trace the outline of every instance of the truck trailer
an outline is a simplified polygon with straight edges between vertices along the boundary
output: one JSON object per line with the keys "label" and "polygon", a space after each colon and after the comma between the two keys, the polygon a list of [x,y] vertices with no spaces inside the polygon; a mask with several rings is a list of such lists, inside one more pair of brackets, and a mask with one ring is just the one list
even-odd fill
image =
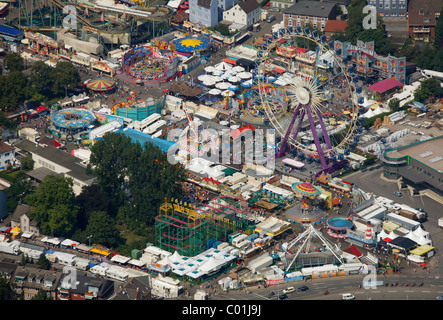
{"label": "truck trailer", "polygon": [[20,242],[15,240],[11,242],[0,242],[0,252],[1,252],[14,255],[18,255],[21,253],[20,248]]}

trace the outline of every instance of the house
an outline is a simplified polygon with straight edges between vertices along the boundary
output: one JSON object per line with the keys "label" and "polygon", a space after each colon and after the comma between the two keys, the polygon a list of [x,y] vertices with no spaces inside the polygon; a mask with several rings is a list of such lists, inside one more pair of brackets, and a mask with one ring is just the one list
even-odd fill
{"label": "house", "polygon": [[171,19],[171,25],[178,27],[180,25],[185,21],[188,21],[189,19],[189,14],[184,11],[179,11],[181,12],[177,12]]}
{"label": "house", "polygon": [[329,40],[331,36],[336,34],[339,33],[345,33],[345,30],[347,26],[347,21],[339,20],[328,20],[326,23],[324,30],[323,30],[326,37]]}
{"label": "house", "polygon": [[109,300],[151,300],[151,278],[150,274],[145,276],[137,277],[131,279],[123,284],[121,289]]}
{"label": "house", "polygon": [[218,4],[217,0],[189,0],[189,21],[195,25],[199,24],[200,26],[209,27],[213,27],[219,23],[218,14]]}
{"label": "house", "polygon": [[408,0],[368,0],[368,5],[376,7],[377,14],[383,17],[387,17],[404,18],[408,15]]}
{"label": "house", "polygon": [[13,165],[15,161],[15,151],[13,147],[7,144],[2,141],[0,141],[0,170],[2,170],[6,169],[8,165]]}
{"label": "house", "polygon": [[432,42],[435,37],[435,32],[437,21],[441,11],[442,7],[442,2],[439,0],[411,0],[408,7],[408,13],[407,24],[409,35],[409,37],[416,41]]}
{"label": "house", "polygon": [[60,284],[57,289],[57,300],[106,300],[110,298],[114,293],[114,282],[108,279],[105,279],[88,276],[85,274],[81,274],[77,273],[75,285],[72,284],[69,280],[69,274],[64,275],[60,282]]}
{"label": "house", "polygon": [[273,8],[279,8],[277,9],[283,10],[288,8],[293,5],[298,1],[295,0],[271,0],[270,3],[270,7]]}
{"label": "house", "polygon": [[30,216],[31,207],[25,204],[19,204],[16,208],[14,212],[11,217],[11,228],[19,227],[23,233],[23,234],[27,233],[36,236],[40,236],[40,230],[38,226],[34,220]]}
{"label": "house", "polygon": [[0,261],[0,276],[4,276],[9,281],[18,267],[17,264],[11,262],[5,261]]}
{"label": "house", "polygon": [[82,162],[82,160],[72,155],[53,146],[38,146],[29,141],[23,140],[16,143],[14,146],[19,149],[21,153],[27,154],[31,154],[32,158],[34,161],[34,170],[28,173],[29,176],[39,182],[38,180],[42,181],[47,174],[61,175],[61,176],[73,179],[73,190],[76,195],[80,194],[83,186],[91,185],[95,177],[86,173],[86,167]]}
{"label": "house", "polygon": [[220,22],[223,18],[223,13],[227,10],[231,9],[235,3],[239,1],[240,0],[218,0],[218,19]]}
{"label": "house", "polygon": [[48,296],[55,300],[57,299],[57,289],[63,272],[58,271],[42,270],[37,266],[32,265],[30,266],[18,267],[13,275],[12,275],[10,283],[12,288],[17,295],[23,294],[24,300],[30,300],[37,294],[40,289],[45,290]]}
{"label": "house", "polygon": [[230,9],[223,12],[223,20],[229,21],[235,24],[242,25],[247,28],[260,21],[261,17],[261,9],[259,3],[255,0],[245,0],[237,3]]}
{"label": "house", "polygon": [[284,27],[294,27],[299,26],[303,28],[309,26],[316,28],[319,30],[323,31],[325,27],[328,20],[336,20],[336,4],[330,2],[308,1],[301,1],[288,8],[283,11],[283,23]]}

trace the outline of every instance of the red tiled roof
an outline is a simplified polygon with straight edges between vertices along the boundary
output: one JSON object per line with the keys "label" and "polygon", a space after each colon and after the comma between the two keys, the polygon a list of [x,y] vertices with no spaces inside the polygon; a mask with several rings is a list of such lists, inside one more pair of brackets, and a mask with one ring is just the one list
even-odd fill
{"label": "red tiled roof", "polygon": [[382,93],[393,88],[398,86],[402,86],[402,84],[400,81],[393,79],[385,79],[368,87],[369,90],[375,91],[379,93]]}
{"label": "red tiled roof", "polygon": [[0,141],[0,154],[2,154],[13,150],[15,149],[11,146],[7,144],[2,141]]}
{"label": "red tiled roof", "polygon": [[324,30],[324,32],[340,32],[344,33],[347,25],[347,23],[346,21],[336,20],[327,20]]}

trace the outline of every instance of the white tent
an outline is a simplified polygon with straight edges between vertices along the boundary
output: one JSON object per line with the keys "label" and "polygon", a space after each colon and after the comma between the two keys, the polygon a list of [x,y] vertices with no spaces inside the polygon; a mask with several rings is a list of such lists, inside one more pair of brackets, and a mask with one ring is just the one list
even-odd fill
{"label": "white tent", "polygon": [[214,88],[215,89],[211,89],[210,91],[207,92],[211,95],[220,95],[222,91],[218,89]]}
{"label": "white tent", "polygon": [[382,240],[386,238],[389,238],[389,236],[384,229],[377,235],[378,241]]}
{"label": "white tent", "polygon": [[215,65],[215,69],[218,70],[225,71],[233,69],[231,65],[227,63],[222,61],[222,62],[218,63],[220,64]]}
{"label": "white tent", "polygon": [[419,237],[423,237],[427,239],[431,238],[429,236],[429,232],[428,232],[424,230],[423,230],[421,226],[420,226],[412,232],[414,233],[414,234]]}
{"label": "white tent", "polygon": [[211,257],[210,259],[198,267],[198,271],[208,274],[214,272],[218,270],[226,263],[224,260],[215,258],[216,257]]}
{"label": "white tent", "polygon": [[204,69],[207,73],[211,73],[215,71],[215,68],[212,66],[207,66],[209,67],[205,67]]}
{"label": "white tent", "polygon": [[232,68],[233,71],[238,72],[244,72],[245,70],[245,68],[241,66],[236,66]]}
{"label": "white tent", "polygon": [[369,109],[365,114],[364,112],[363,117],[368,118],[370,118],[376,115],[372,109],[370,107]]}
{"label": "white tent", "polygon": [[213,80],[213,77],[212,76],[208,74],[206,74],[198,76],[198,80],[203,82],[204,81],[209,80]]}
{"label": "white tent", "polygon": [[235,95],[236,94],[232,91],[230,90],[226,90],[221,92],[221,96],[225,97],[228,96],[230,97]]}
{"label": "white tent", "polygon": [[380,107],[377,108],[373,111],[374,115],[378,115],[382,113],[383,113]]}
{"label": "white tent", "polygon": [[229,82],[236,83],[240,81],[240,80],[239,78],[235,76],[232,76],[227,79]]}
{"label": "white tent", "polygon": [[223,81],[223,78],[219,76],[214,76],[216,75],[212,76],[212,80],[216,82],[216,83],[219,82]]}
{"label": "white tent", "polygon": [[248,79],[252,78],[252,73],[248,72],[239,72],[241,73],[237,73],[236,76],[237,77],[241,79]]}
{"label": "white tent", "polygon": [[418,244],[420,244],[420,237],[416,236],[411,230],[405,237],[417,243]]}
{"label": "white tent", "polygon": [[220,76],[221,77],[224,73],[224,71],[223,70],[219,70],[215,69],[212,73],[212,75],[216,76]]}
{"label": "white tent", "polygon": [[217,89],[224,90],[228,89],[231,85],[230,83],[226,82],[220,82],[215,85],[215,86]]}
{"label": "white tent", "polygon": [[210,87],[210,86],[214,86],[216,83],[216,81],[212,79],[205,79],[207,80],[203,81],[203,85]]}

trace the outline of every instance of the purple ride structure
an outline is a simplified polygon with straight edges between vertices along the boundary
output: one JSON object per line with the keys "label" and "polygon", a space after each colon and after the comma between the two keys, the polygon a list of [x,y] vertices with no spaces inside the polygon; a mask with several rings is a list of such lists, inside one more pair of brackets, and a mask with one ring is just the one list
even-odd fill
{"label": "purple ride structure", "polygon": [[[314,49],[316,54],[309,56],[303,53],[298,54],[293,58],[285,58],[288,66],[285,70],[290,79],[283,87],[285,89],[289,105],[287,111],[286,121],[275,116],[266,96],[261,94],[262,104],[271,124],[282,139],[275,158],[282,158],[289,148],[295,148],[299,154],[312,155],[320,161],[321,169],[315,174],[319,175],[321,172],[330,173],[339,169],[347,164],[347,160],[337,161],[337,156],[352,142],[358,123],[358,115],[357,96],[353,94],[352,79],[348,73],[351,66],[338,60],[334,48],[330,48],[323,36],[319,37],[315,30],[311,32],[308,28],[288,27],[275,32],[266,45],[259,53],[260,61],[257,72],[264,75],[271,70],[276,48],[283,45],[293,45]],[[334,102],[326,98],[336,91],[340,101],[344,101],[343,110],[339,110],[334,114],[328,106]],[[326,65],[318,58],[328,54],[332,63]],[[264,78],[258,78],[258,86],[264,87],[269,85]],[[332,133],[341,132],[342,139],[337,142]],[[328,120],[324,117],[332,115],[337,118]]]}

